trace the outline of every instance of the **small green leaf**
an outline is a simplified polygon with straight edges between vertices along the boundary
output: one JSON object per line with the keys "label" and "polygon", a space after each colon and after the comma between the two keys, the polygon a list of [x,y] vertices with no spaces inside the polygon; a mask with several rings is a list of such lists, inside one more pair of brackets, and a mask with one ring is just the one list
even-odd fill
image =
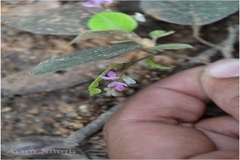
{"label": "small green leaf", "polygon": [[102,90],[96,87],[98,87],[99,86],[99,82],[102,80],[100,76],[98,76],[90,85],[88,88],[89,90],[90,95],[98,94],[102,92]]}
{"label": "small green leaf", "polygon": [[167,36],[171,34],[175,33],[175,31],[171,31],[167,32],[162,30],[153,30],[155,31],[151,31],[149,34],[149,36],[153,39],[157,39],[161,37]]}
{"label": "small green leaf", "polygon": [[123,39],[119,40],[111,41],[110,44],[116,44],[123,43],[132,42],[134,40],[128,39]]}
{"label": "small green leaf", "polygon": [[153,30],[155,31],[151,31],[149,34],[150,37],[155,38],[153,37],[158,37],[158,36],[163,34],[167,32],[163,30]]}
{"label": "small green leaf", "polygon": [[68,46],[76,42],[77,41],[81,41],[93,38],[101,38],[114,36],[127,34],[127,32],[122,30],[100,30],[98,31],[87,31],[79,35],[70,42],[67,46]]}
{"label": "small green leaf", "polygon": [[158,65],[152,61],[153,60],[149,58],[149,59],[146,60],[146,64],[151,67],[155,68],[164,69],[171,69],[168,67]]}
{"label": "small green leaf", "polygon": [[173,43],[171,44],[164,44],[153,47],[148,48],[148,49],[160,51],[165,50],[178,49],[182,49],[193,48],[191,45],[187,44]]}
{"label": "small green leaf", "polygon": [[91,96],[92,95],[98,94],[102,92],[102,90],[98,88],[91,88],[89,91]]}
{"label": "small green leaf", "polygon": [[100,47],[92,49],[83,50],[64,55],[55,57],[48,60],[42,62],[33,68],[30,72],[31,75],[42,74],[46,73],[53,72],[71,67],[79,65],[85,63],[93,61],[108,59],[114,57],[136,50],[142,47],[140,46],[142,45],[134,44],[118,44],[120,45],[116,45],[105,47]]}
{"label": "small green leaf", "polygon": [[97,88],[99,86],[99,82],[102,80],[101,75],[105,75],[111,70],[115,68],[117,68],[124,65],[126,63],[119,63],[121,64],[117,64],[108,68],[101,73],[102,74],[98,76],[90,85],[88,89],[89,89],[89,92],[91,96],[97,94],[101,93],[102,91],[101,89]]}
{"label": "small green leaf", "polygon": [[130,32],[137,28],[138,24],[132,17],[126,14],[118,12],[104,12],[96,14],[89,19],[88,23],[88,27],[92,30],[100,30],[117,29],[123,30],[129,32]]}

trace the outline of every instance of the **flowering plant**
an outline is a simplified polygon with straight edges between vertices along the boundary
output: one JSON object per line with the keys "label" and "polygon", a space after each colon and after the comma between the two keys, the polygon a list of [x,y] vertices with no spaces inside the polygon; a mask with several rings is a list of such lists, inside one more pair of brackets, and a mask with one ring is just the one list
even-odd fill
{"label": "flowering plant", "polygon": [[[107,6],[113,2],[113,0],[88,0],[87,2],[83,2],[82,5],[85,7],[101,7],[108,8],[103,12],[101,12],[94,15],[89,19],[87,24],[90,30],[82,33],[72,40],[68,45],[75,43],[77,41],[81,41],[93,38],[101,38],[111,36],[117,36],[122,38],[118,39],[109,43],[116,44],[108,47],[102,47],[91,49],[84,50],[65,55],[60,56],[52,58],[41,63],[35,67],[30,71],[30,74],[40,74],[57,71],[63,69],[85,63],[98,60],[102,60],[107,59],[118,56],[125,53],[140,49],[148,53],[148,55],[135,61],[126,63],[122,63],[111,66],[104,71],[91,83],[89,87],[89,91],[90,95],[100,94],[103,91],[99,88],[99,84],[102,80],[111,81],[104,90],[110,95],[117,96],[118,92],[123,90],[130,85],[134,84],[137,82],[130,77],[126,76],[126,73],[129,68],[137,62],[142,60],[146,60],[146,64],[151,67],[162,69],[169,69],[169,67],[162,66],[155,63],[152,59],[155,56],[165,53],[165,50],[174,49],[181,49],[192,48],[192,46],[187,44],[174,43],[168,44],[163,44],[157,45],[157,39],[174,33],[174,31],[170,31],[156,30],[150,32],[149,35],[151,39],[139,37],[133,30],[137,29],[138,24],[137,19],[141,23],[145,23],[145,17],[139,13],[132,16],[119,12],[110,11],[112,10]],[[118,70],[116,72],[112,70]]]}

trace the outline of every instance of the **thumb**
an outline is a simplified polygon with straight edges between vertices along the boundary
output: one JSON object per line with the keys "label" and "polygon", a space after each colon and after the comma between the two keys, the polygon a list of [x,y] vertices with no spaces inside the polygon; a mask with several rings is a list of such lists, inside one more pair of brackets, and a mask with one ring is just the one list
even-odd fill
{"label": "thumb", "polygon": [[221,60],[214,63],[213,63],[207,67],[206,67],[205,71],[202,75],[201,80],[202,87],[207,96],[222,109],[226,112],[231,115],[236,119],[238,120],[239,118],[238,116],[239,106],[239,60],[237,59],[224,59],[226,60]]}

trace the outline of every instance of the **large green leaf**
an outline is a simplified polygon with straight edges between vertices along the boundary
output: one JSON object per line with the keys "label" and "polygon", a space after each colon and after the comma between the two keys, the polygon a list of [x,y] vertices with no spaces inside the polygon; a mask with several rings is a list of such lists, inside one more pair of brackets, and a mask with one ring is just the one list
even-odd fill
{"label": "large green leaf", "polygon": [[6,15],[2,17],[3,22],[8,25],[24,31],[41,34],[62,35],[78,35],[83,32],[89,29],[87,27],[87,22],[91,16],[101,11],[102,11],[102,9],[96,8],[89,8],[81,6],[72,8],[64,9],[56,9],[37,12],[21,15]]}
{"label": "large green leaf", "polygon": [[102,47],[91,49],[83,50],[76,52],[74,52],[69,54],[56,57],[50,59],[42,62],[33,68],[30,72],[31,75],[42,74],[46,73],[53,72],[71,67],[85,63],[93,61],[108,59],[129,52],[136,50],[142,47],[140,46],[142,45],[134,44],[122,44],[118,45],[115,45],[106,47]]}
{"label": "large green leaf", "polygon": [[172,1],[168,0],[170,1],[142,1],[140,5],[142,9],[142,10],[156,18],[163,21],[179,24],[186,25],[204,25],[215,22],[237,11],[238,11],[239,6],[238,1],[228,1],[212,0],[206,1],[194,0],[190,0]]}
{"label": "large green leaf", "polygon": [[71,41],[68,45],[70,45],[76,42],[77,41],[81,41],[93,38],[101,38],[114,36],[127,34],[127,32],[122,30],[100,30],[98,31],[87,31],[79,35]]}
{"label": "large green leaf", "polygon": [[92,30],[100,30],[117,29],[123,30],[129,32],[130,32],[137,28],[138,24],[135,19],[128,15],[120,12],[101,12],[103,13],[99,13],[91,17],[91,18],[88,22],[88,27]]}

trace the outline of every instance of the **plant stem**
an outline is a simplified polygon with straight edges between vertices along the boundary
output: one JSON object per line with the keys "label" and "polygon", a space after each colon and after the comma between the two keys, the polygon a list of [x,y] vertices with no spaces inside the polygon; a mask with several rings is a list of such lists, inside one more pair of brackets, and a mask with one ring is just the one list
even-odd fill
{"label": "plant stem", "polygon": [[132,62],[127,63],[126,69],[125,67],[124,70],[120,73],[120,77],[125,74],[126,71],[133,65],[138,62],[147,58],[153,57],[155,55],[150,55],[146,56],[137,60],[136,60]]}
{"label": "plant stem", "polygon": [[203,39],[199,36],[200,26],[193,25],[192,27],[193,31],[193,34],[194,38],[195,38],[202,43],[209,46],[217,49],[221,51],[222,49],[222,47],[220,47],[211,43],[208,42]]}

